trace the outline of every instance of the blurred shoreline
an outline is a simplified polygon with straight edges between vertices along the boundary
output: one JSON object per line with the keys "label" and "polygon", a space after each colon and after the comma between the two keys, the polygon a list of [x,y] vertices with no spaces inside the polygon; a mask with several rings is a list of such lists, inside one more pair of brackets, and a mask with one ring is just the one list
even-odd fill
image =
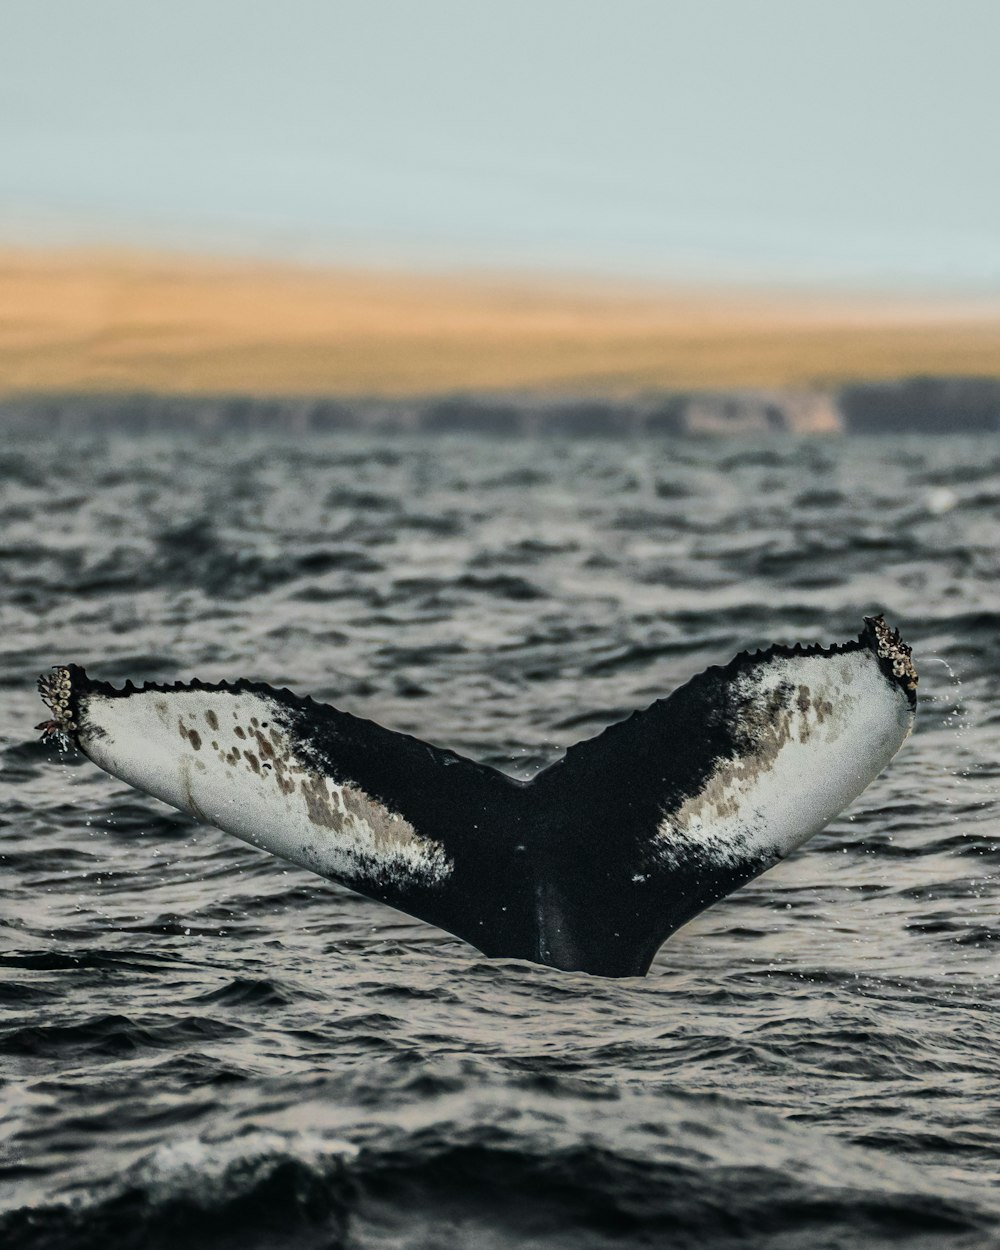
{"label": "blurred shoreline", "polygon": [[0,396],[5,426],[54,415],[75,406],[79,421],[155,427],[159,421],[255,427],[276,420],[307,428],[351,427],[529,430],[537,425],[583,432],[640,428],[704,432],[783,429],[816,433],[862,428],[894,428],[917,405],[917,428],[936,428],[936,412],[947,409],[964,429],[1000,429],[1000,304],[960,299],[662,287],[633,283],[507,274],[434,275],[325,269],[125,251],[0,250]]}

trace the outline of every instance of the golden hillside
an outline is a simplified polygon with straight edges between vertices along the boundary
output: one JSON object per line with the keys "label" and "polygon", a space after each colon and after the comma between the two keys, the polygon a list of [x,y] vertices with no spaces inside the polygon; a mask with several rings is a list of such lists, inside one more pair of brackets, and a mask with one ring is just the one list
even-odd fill
{"label": "golden hillside", "polygon": [[1000,376],[1000,304],[724,291],[672,290],[648,285],[519,276],[435,276],[326,269],[136,253],[0,250],[0,394],[52,391],[368,395],[395,395],[512,388],[616,394],[662,389],[825,386],[858,379],[883,379],[915,374]]}

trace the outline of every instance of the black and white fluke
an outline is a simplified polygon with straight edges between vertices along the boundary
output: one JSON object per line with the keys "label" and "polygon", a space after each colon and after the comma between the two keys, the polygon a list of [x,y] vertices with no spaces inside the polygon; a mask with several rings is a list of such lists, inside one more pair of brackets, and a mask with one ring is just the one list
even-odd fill
{"label": "black and white fluke", "polygon": [[827,824],[885,768],[913,728],[917,679],[909,647],[877,617],[867,618],[859,639],[829,647],[778,646],[708,669],[669,696],[583,743],[528,782],[284,690],[248,681],[112,687],[74,665],[58,666],[38,681],[53,718],[39,726],[47,737],[67,739],[105,771],[206,823],[461,937],[489,956],[521,958],[563,969],[609,976],[643,975],[666,937],[703,909],[766,870]]}

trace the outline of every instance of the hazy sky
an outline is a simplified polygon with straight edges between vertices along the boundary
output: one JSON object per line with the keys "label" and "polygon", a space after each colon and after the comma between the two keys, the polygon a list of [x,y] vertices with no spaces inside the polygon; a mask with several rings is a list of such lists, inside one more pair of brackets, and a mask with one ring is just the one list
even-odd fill
{"label": "hazy sky", "polygon": [[683,276],[1000,289],[1000,2],[994,0],[614,0],[504,0],[4,0],[0,54],[0,237],[145,242],[390,263],[516,265]]}

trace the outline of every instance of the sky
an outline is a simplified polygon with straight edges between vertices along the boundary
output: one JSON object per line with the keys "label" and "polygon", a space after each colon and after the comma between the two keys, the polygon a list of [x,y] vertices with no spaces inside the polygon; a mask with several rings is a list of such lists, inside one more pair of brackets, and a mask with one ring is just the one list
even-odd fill
{"label": "sky", "polygon": [[1000,72],[1000,4],[993,0],[530,0],[4,0],[0,64],[0,242],[118,243],[393,266],[543,269],[670,279],[1000,292]]}

